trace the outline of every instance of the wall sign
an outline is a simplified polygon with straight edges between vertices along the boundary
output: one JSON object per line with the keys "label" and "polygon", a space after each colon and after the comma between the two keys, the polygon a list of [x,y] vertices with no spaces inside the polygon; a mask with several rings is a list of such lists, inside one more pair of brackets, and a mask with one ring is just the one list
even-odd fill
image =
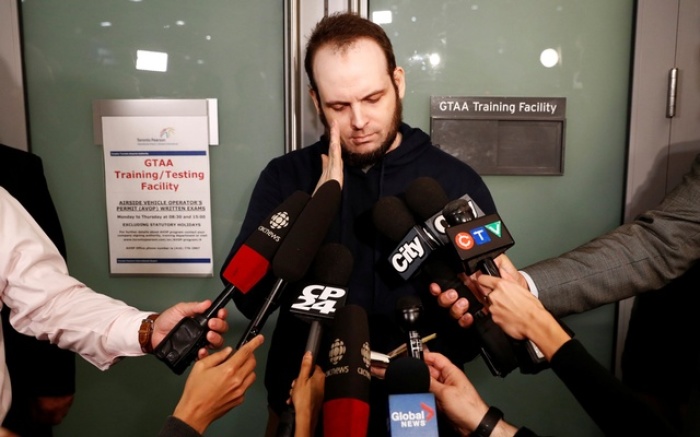
{"label": "wall sign", "polygon": [[444,150],[467,163],[482,175],[563,175],[564,130],[566,106],[566,99],[555,97],[495,97],[431,96],[431,136],[434,143]]}

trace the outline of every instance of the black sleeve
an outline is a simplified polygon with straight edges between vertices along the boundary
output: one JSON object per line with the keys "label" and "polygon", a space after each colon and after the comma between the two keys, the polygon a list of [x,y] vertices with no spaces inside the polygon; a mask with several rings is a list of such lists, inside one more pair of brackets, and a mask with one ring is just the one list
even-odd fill
{"label": "black sleeve", "polygon": [[201,437],[201,434],[195,430],[187,424],[179,419],[173,416],[168,416],[163,426],[158,434],[158,437]]}
{"label": "black sleeve", "polygon": [[563,382],[590,416],[606,435],[653,435],[674,436],[679,434],[676,430],[654,411],[652,407],[626,387],[588,353],[579,341],[571,339],[556,352],[551,361],[552,369]]}

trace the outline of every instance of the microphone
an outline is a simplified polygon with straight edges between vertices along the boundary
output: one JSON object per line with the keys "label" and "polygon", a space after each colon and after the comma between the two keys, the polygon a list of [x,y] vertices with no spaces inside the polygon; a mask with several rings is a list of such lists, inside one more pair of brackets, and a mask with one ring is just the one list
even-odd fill
{"label": "microphone", "polygon": [[[337,308],[341,308],[344,304],[347,296],[347,286],[352,272],[353,260],[351,253],[344,245],[337,243],[327,243],[321,247],[315,257],[311,272],[313,280],[302,291],[290,308],[290,312],[302,319],[311,323],[305,350],[312,353],[313,361],[315,364],[324,327],[327,323],[332,322]],[[294,406],[290,405],[281,412],[276,437],[292,436],[294,432]]]}
{"label": "microphone", "polygon": [[[503,253],[514,244],[512,237],[498,215],[494,214],[478,217],[472,202],[460,198],[447,204],[443,210],[443,215],[450,226],[445,230],[463,264],[466,274],[471,274],[478,270],[491,276],[501,277],[493,258]],[[519,341],[511,338],[511,343],[520,363],[521,373],[536,373],[548,366],[547,360],[537,346],[531,340]],[[482,309],[478,314],[484,314]]]}
{"label": "microphone", "polygon": [[422,303],[419,297],[412,295],[407,295],[399,298],[396,305],[396,312],[401,326],[407,335],[406,347],[408,356],[422,360],[423,358],[423,345],[421,337],[418,331],[419,320],[423,309]]}
{"label": "microphone", "polygon": [[430,373],[428,367],[422,360],[413,357],[405,356],[392,361],[387,368],[385,374],[385,381],[389,397],[389,411],[390,433],[392,437],[406,437],[413,436],[438,437],[438,431],[435,399],[433,394],[429,393],[430,381]]}
{"label": "microphone", "polygon": [[246,293],[265,276],[270,267],[270,263],[293,223],[300,215],[310,198],[308,194],[301,191],[296,191],[277,207],[248,238],[229,261],[222,273],[228,284],[203,314],[183,318],[154,349],[154,355],[163,362],[175,373],[181,375],[196,357],[198,350],[207,344],[206,335],[209,330],[207,326],[209,320],[216,315],[218,311],[226,305],[236,290]]}
{"label": "microphone", "polygon": [[[450,264],[458,264],[451,259],[455,256],[440,247],[449,243],[445,231],[445,224],[441,214],[446,202],[446,195],[439,185],[435,188],[433,184],[429,183],[432,188],[426,189],[421,183],[408,185],[417,189],[406,191],[406,198],[417,191],[424,192],[427,199],[431,199],[433,206],[421,206],[423,212],[419,218],[427,218],[425,227],[417,225],[413,215],[404,201],[395,196],[384,196],[375,203],[372,213],[375,227],[392,241],[399,241],[399,245],[389,256],[389,263],[404,280],[408,280],[420,270],[424,272],[443,289],[455,289],[460,296],[469,299],[469,313],[475,313],[484,306],[457,277],[457,272]],[[428,256],[437,251],[437,256]],[[435,180],[427,178],[436,184]]]}
{"label": "microphone", "polygon": [[296,282],[304,277],[330,226],[338,210],[341,197],[341,189],[338,181],[330,180],[320,186],[299,215],[286,238],[282,242],[272,261],[272,270],[277,279],[272,288],[255,317],[251,321],[242,336],[237,346],[239,348],[260,333],[265,322],[272,311],[287,283]]}
{"label": "microphone", "polygon": [[369,421],[370,361],[370,350],[368,321],[366,311],[360,306],[351,304],[343,307],[337,311],[331,334],[332,341],[329,352],[329,367],[326,373],[323,412],[324,435],[336,437],[366,437]]}

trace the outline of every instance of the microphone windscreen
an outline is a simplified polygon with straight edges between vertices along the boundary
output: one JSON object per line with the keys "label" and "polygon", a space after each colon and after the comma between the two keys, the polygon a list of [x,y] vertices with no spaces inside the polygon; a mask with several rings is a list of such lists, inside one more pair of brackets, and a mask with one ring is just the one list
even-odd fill
{"label": "microphone windscreen", "polygon": [[310,196],[302,191],[296,191],[277,207],[271,213],[248,238],[229,261],[222,271],[222,277],[242,293],[246,293],[265,276],[275,255],[283,241],[309,201]]}
{"label": "microphone windscreen", "polygon": [[430,373],[428,367],[422,360],[408,356],[404,356],[391,361],[385,372],[385,381],[388,394],[401,394],[424,393],[429,391],[430,383]]}
{"label": "microphone windscreen", "polygon": [[280,246],[272,261],[272,268],[275,276],[288,282],[295,282],[303,278],[312,262],[338,210],[341,198],[341,191],[340,184],[334,180],[329,180],[319,187],[302,211],[291,230]]}
{"label": "microphone windscreen", "polygon": [[329,352],[329,366],[326,372],[323,412],[324,436],[366,436],[369,419],[370,359],[369,329],[366,312],[362,307],[350,304],[337,310],[331,334],[332,343]]}
{"label": "microphone windscreen", "polygon": [[352,255],[347,247],[339,243],[327,243],[322,246],[317,253],[312,268],[312,275],[313,281],[324,284],[345,287],[349,282],[353,267],[353,259]]}
{"label": "microphone windscreen", "polygon": [[378,231],[393,241],[397,242],[402,240],[412,227],[416,225],[415,219],[404,202],[404,201],[395,196],[384,196],[377,201],[373,207],[372,216],[374,224]]}
{"label": "microphone windscreen", "polygon": [[408,207],[419,219],[423,221],[427,220],[440,211],[448,203],[449,199],[443,188],[435,179],[428,177],[420,177],[410,183],[405,192],[405,200]]}
{"label": "microphone windscreen", "polygon": [[349,304],[337,310],[330,334],[331,344],[329,351],[329,367],[326,373],[325,390],[324,400],[332,399],[350,397],[366,401],[369,399],[370,367],[371,362],[368,321],[366,311],[359,305]]}

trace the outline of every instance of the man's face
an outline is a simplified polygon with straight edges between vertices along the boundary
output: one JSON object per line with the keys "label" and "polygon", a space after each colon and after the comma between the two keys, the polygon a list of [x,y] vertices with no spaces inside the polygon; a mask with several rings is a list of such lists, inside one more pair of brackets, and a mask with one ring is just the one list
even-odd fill
{"label": "man's face", "polygon": [[405,93],[404,70],[397,66],[392,78],[387,72],[387,61],[379,46],[369,39],[361,39],[340,52],[329,46],[322,47],[314,56],[313,69],[318,91],[318,96],[312,90],[311,94],[322,122],[328,133],[330,121],[336,120],[340,133],[340,139],[346,163],[352,166],[365,166],[374,164],[387,152],[397,147],[401,139],[398,131],[401,120],[401,99]]}

